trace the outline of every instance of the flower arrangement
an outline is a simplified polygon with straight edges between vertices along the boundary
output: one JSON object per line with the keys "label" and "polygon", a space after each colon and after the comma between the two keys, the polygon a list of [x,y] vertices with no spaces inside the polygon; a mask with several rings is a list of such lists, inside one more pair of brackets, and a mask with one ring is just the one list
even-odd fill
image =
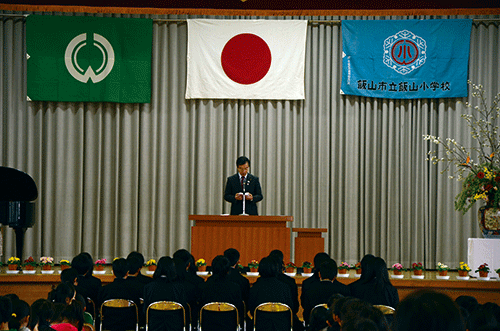
{"label": "flower arrangement", "polygon": [[54,258],[52,257],[45,257],[45,256],[40,258],[40,265],[43,266],[47,265],[52,266],[54,265],[53,260],[54,262]]}
{"label": "flower arrangement", "polygon": [[462,262],[461,261],[459,265],[458,272],[460,277],[466,277],[468,272],[471,271],[471,270],[467,264],[468,263]]}
{"label": "flower arrangement", "polygon": [[288,262],[285,266],[286,269],[296,269],[297,267],[294,263],[290,262]]}
{"label": "flower arrangement", "polygon": [[62,267],[63,265],[67,266],[71,266],[71,264],[69,260],[63,260],[65,259],[61,260],[60,261],[59,263]]}
{"label": "flower arrangement", "polygon": [[[424,135],[424,139],[442,147],[445,154],[442,158],[436,157],[437,151],[429,151],[427,160],[434,164],[443,163],[447,166],[441,173],[449,171],[451,163],[455,165],[456,169],[448,178],[462,181],[462,190],[455,198],[455,210],[465,213],[479,200],[483,200],[490,206],[498,206],[500,202],[500,194],[495,194],[500,187],[500,146],[497,119],[500,115],[500,93],[495,96],[492,104],[488,107],[484,89],[482,85],[476,85],[468,81],[472,88],[472,96],[478,99],[478,105],[474,107],[467,102],[466,107],[470,109],[470,114],[463,114],[462,118],[466,121],[473,139],[477,141],[478,146],[467,148],[450,138],[444,139],[430,135]],[[471,151],[479,159],[475,162],[471,157]]]}
{"label": "flower arrangement", "polygon": [[482,264],[481,264],[475,272],[476,273],[478,273],[479,271],[480,277],[487,277],[488,274],[490,270],[488,264],[486,263]]}
{"label": "flower arrangement", "polygon": [[353,268],[358,276],[359,275],[362,273],[361,262],[360,262],[356,263],[356,264],[352,266],[352,270]]}
{"label": "flower arrangement", "polygon": [[8,265],[19,265],[21,264],[21,260],[19,258],[15,257],[10,257],[7,262]]}
{"label": "flower arrangement", "polygon": [[147,261],[145,265],[148,267],[151,266],[156,266],[157,264],[156,260],[152,259],[151,259]]}
{"label": "flower arrangement", "polygon": [[396,264],[393,264],[391,270],[396,271],[405,271],[405,269],[402,264],[398,263],[394,263]]}
{"label": "flower arrangement", "polygon": [[248,265],[249,268],[252,269],[257,269],[259,266],[259,262],[255,260],[251,260],[251,261]]}
{"label": "flower arrangement", "polygon": [[202,258],[201,258],[199,259],[195,262],[195,265],[198,267],[206,266],[207,265],[206,261]]}
{"label": "flower arrangement", "polygon": [[100,271],[104,270],[104,266],[106,263],[106,259],[104,258],[102,259],[100,259],[96,260],[95,264],[96,266],[96,270]]}
{"label": "flower arrangement", "polygon": [[439,261],[436,267],[437,270],[440,271],[447,271],[451,269],[446,265],[445,265],[440,262]]}
{"label": "flower arrangement", "polygon": [[413,263],[411,269],[412,271],[419,270],[423,270],[421,271],[425,270],[422,263],[420,262],[416,263]]}
{"label": "flower arrangement", "polygon": [[346,274],[347,272],[351,267],[348,263],[344,262],[342,262],[338,267],[339,273],[342,274]]}
{"label": "flower arrangement", "polygon": [[38,264],[31,255],[30,257],[25,260],[22,265],[24,266],[26,270],[33,270]]}
{"label": "flower arrangement", "polygon": [[313,266],[311,262],[306,261],[302,263],[301,267],[304,268],[312,268]]}

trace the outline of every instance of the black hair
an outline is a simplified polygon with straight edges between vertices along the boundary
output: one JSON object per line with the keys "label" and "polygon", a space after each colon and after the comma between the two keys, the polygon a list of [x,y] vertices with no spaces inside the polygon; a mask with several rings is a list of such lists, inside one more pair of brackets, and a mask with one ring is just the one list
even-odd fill
{"label": "black hair", "polygon": [[188,272],[192,274],[196,274],[197,268],[195,264],[194,258],[190,252],[185,249],[179,249],[173,254],[173,258],[178,258],[184,261],[185,265],[185,268],[188,268]]}
{"label": "black hair", "polygon": [[53,323],[61,323],[65,321],[77,327],[78,331],[82,330],[84,322],[84,307],[81,302],[77,301],[73,301],[70,305],[62,306],[57,307],[61,309],[58,314],[57,319],[53,319]]}
{"label": "black hair", "polygon": [[350,320],[345,323],[343,323],[342,327],[342,331],[379,331],[377,324],[373,321],[367,318],[359,318],[361,319],[356,319]]}
{"label": "black hair", "polygon": [[176,280],[177,280],[177,276],[176,267],[172,258],[167,256],[165,256],[160,258],[157,264],[157,267],[153,275],[153,279],[158,280],[156,279],[161,279],[165,281],[166,282],[172,282]]}
{"label": "black hair", "polygon": [[126,259],[122,258],[116,258],[112,263],[112,268],[114,275],[118,278],[124,278],[127,274],[129,270],[129,265]]}
{"label": "black hair", "polygon": [[282,251],[277,249],[271,251],[269,255],[270,256],[276,258],[282,265],[284,262],[284,255]]}
{"label": "black hair", "polygon": [[258,271],[261,277],[265,278],[276,277],[279,273],[279,267],[277,263],[277,260],[271,257],[266,257],[261,260],[259,264]]}
{"label": "black hair", "polygon": [[52,302],[46,299],[38,299],[31,305],[30,310],[30,319],[28,324],[30,329],[33,330],[36,325],[48,325],[52,318],[54,314],[54,306]]}
{"label": "black hair", "polygon": [[57,303],[68,304],[67,299],[71,299],[74,297],[75,293],[75,289],[73,285],[69,283],[61,283],[54,288],[52,290],[48,295],[48,299],[54,303]]}
{"label": "black hair", "polygon": [[465,331],[466,327],[458,306],[453,300],[444,293],[428,290],[421,290],[412,293],[403,299],[397,307],[392,326],[393,331],[406,331],[421,330],[432,331],[436,330],[443,331]]}
{"label": "black hair", "polygon": [[455,301],[458,305],[466,310],[469,315],[479,304],[476,298],[472,296],[465,295],[461,295],[455,299]]}
{"label": "black hair", "polygon": [[214,277],[221,279],[225,278],[229,272],[231,266],[229,261],[226,257],[222,255],[218,255],[212,260],[212,264],[211,264],[213,272]]}
{"label": "black hair", "polygon": [[74,268],[72,267],[62,270],[62,271],[60,275],[61,282],[65,282],[69,283],[73,285],[75,281],[78,277],[78,271]]}
{"label": "black hair", "polygon": [[313,261],[314,267],[314,271],[316,274],[319,270],[319,266],[321,265],[321,263],[330,259],[330,255],[325,252],[320,252],[316,254]]}
{"label": "black hair", "polygon": [[375,258],[375,256],[371,254],[366,254],[362,259],[360,262],[362,271],[360,279],[358,280],[359,284],[363,284],[368,282],[372,280],[375,276],[374,277],[373,261]]}
{"label": "black hair", "polygon": [[130,267],[129,272],[130,274],[134,274],[138,272],[144,265],[145,261],[144,257],[140,252],[136,251],[132,251],[127,257],[127,261],[129,262]]}
{"label": "black hair", "polygon": [[12,303],[12,312],[11,317],[9,321],[9,329],[12,329],[19,330],[19,329],[21,325],[21,320],[22,320],[30,315],[30,308],[29,304],[25,301],[21,300],[17,299],[19,300],[13,300]]}
{"label": "black hair", "polygon": [[6,323],[10,320],[12,313],[12,304],[11,300],[8,297],[2,296],[0,298],[0,323]]}
{"label": "black hair", "polygon": [[88,255],[84,253],[80,253],[72,259],[71,264],[72,268],[76,269],[76,270],[80,276],[85,276],[89,274],[92,274],[88,272],[93,269],[93,262],[91,258],[89,259]]}
{"label": "black hair", "polygon": [[247,163],[248,163],[249,167],[250,165],[250,160],[245,156],[241,156],[239,157],[238,157],[236,161],[236,165],[237,167],[241,165],[243,165]]}
{"label": "black hair", "polygon": [[321,279],[323,279],[334,280],[337,275],[338,270],[337,269],[337,264],[335,260],[331,259],[328,260],[323,262],[319,267],[319,271]]}
{"label": "black hair", "polygon": [[240,254],[238,250],[234,248],[229,248],[224,251],[224,256],[228,259],[231,266],[235,266],[238,262],[240,258]]}

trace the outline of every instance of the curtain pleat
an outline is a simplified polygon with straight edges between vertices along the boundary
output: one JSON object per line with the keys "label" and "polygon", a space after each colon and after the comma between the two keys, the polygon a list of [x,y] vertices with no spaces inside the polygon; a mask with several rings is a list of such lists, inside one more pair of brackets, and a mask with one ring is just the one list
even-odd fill
{"label": "curtain pleat", "polygon": [[[289,227],[327,228],[325,250],[339,262],[357,263],[366,253],[382,256],[389,264],[400,262],[407,266],[413,262],[422,262],[430,269],[439,261],[454,267],[467,258],[467,238],[481,237],[476,220],[477,206],[464,215],[454,210],[454,198],[460,190],[460,183],[440,173],[444,168],[425,161],[431,143],[422,139],[424,134],[455,138],[467,146],[473,143],[461,115],[468,110],[463,105],[469,98],[400,100],[366,98],[340,95],[342,51],[341,23],[310,23],[307,31],[305,77],[306,100],[297,101],[239,100],[185,100],[187,33],[186,16],[124,15],[98,14],[94,16],[138,17],[180,19],[180,22],[155,21],[153,25],[152,102],[148,104],[26,102],[26,71],[25,20],[21,17],[5,17],[0,24],[0,41],[4,47],[0,59],[1,143],[0,164],[25,171],[35,179],[39,192],[36,207],[36,224],[26,232],[25,256],[54,256],[57,261],[70,258],[82,251],[88,251],[95,259],[125,256],[132,250],[139,250],[148,259],[171,254],[180,247],[190,249],[190,214],[228,214],[231,206],[222,199],[226,178],[236,172],[235,159],[243,154],[251,159],[251,172],[260,178],[265,199],[259,203],[260,215],[292,215],[295,221]],[[500,35],[497,22],[478,22],[472,26],[469,76],[472,81],[484,85],[490,98],[498,92],[500,77],[499,63]],[[330,21],[348,19],[431,19],[435,17],[250,17],[254,19],[303,19]],[[3,260],[15,255],[15,241],[12,229],[5,228]],[[481,19],[499,19],[493,15]]]}

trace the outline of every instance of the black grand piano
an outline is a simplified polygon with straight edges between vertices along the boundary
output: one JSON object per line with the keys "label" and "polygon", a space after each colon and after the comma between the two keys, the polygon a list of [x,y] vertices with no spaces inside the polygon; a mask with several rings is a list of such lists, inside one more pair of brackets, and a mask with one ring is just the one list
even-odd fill
{"label": "black grand piano", "polygon": [[26,230],[34,225],[35,221],[35,203],[32,201],[36,200],[38,193],[36,185],[33,179],[27,174],[14,168],[4,167],[0,167],[0,223],[13,228],[16,235],[16,253],[18,258],[22,260],[22,254],[24,242],[24,237]]}

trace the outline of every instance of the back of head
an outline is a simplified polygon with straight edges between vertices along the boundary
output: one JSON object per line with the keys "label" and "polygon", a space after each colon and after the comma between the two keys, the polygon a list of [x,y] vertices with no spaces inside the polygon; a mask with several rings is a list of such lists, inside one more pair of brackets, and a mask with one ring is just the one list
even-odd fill
{"label": "back of head", "polygon": [[456,298],[455,301],[459,306],[463,308],[470,314],[479,304],[476,298],[472,296],[464,295],[463,295]]}
{"label": "back of head", "polygon": [[40,323],[41,324],[47,324],[52,318],[54,314],[54,307],[52,302],[46,299],[38,299],[31,305],[30,310],[30,316],[29,327],[32,331],[36,325]]}
{"label": "back of head", "polygon": [[186,272],[186,267],[184,261],[179,258],[173,258],[174,263],[176,271],[177,277],[177,279],[182,281],[186,279],[187,271]]}
{"label": "back of head", "polygon": [[233,248],[230,248],[224,251],[224,256],[228,259],[231,266],[235,266],[238,262],[240,258],[240,254],[238,250]]}
{"label": "back of head", "polygon": [[491,308],[492,307],[485,304],[482,305],[478,304],[475,308],[469,315],[467,321],[467,330],[474,331],[485,328],[500,328],[500,321],[497,320],[495,313]]}
{"label": "back of head", "polygon": [[4,296],[3,296],[1,297],[0,298],[0,323],[6,323],[10,320],[12,312],[12,303],[10,299]]}
{"label": "back of head", "polygon": [[48,298],[48,299],[54,303],[69,304],[71,300],[74,296],[75,294],[75,290],[72,284],[66,283],[61,283],[49,293]]}
{"label": "back of head", "polygon": [[[380,310],[376,308],[371,304],[363,300],[354,300],[346,303],[343,307],[341,313],[342,326],[344,330],[344,323],[348,323],[357,324],[356,321],[360,321],[361,319],[365,319],[370,321],[376,326],[375,330],[387,330],[388,328],[387,322],[384,316]],[[360,330],[367,327],[369,331],[373,327],[371,323],[367,322],[357,326]]]}
{"label": "back of head", "polygon": [[75,280],[77,280],[78,276],[78,272],[75,268],[71,267],[62,271],[60,275],[61,282],[66,283],[74,284]]}
{"label": "back of head", "polygon": [[431,331],[461,331],[466,329],[458,305],[449,297],[442,293],[426,290],[412,293],[402,300],[398,306],[394,317],[393,326],[393,331],[418,331],[422,330]]}
{"label": "back of head", "polygon": [[80,276],[86,275],[93,267],[93,260],[89,259],[88,255],[84,253],[80,253],[72,259],[71,264],[72,268],[76,269],[76,270]]}
{"label": "back of head", "polygon": [[261,260],[259,264],[258,271],[261,277],[268,278],[277,276],[279,272],[279,268],[277,262],[278,261],[271,257],[266,257]]}
{"label": "back of head", "polygon": [[376,279],[377,285],[377,290],[382,290],[385,284],[390,284],[389,276],[386,261],[379,257],[375,257],[371,262],[371,266],[372,264],[374,278]]}
{"label": "back of head", "polygon": [[337,275],[338,270],[337,269],[337,264],[334,259],[329,259],[329,260],[322,263],[319,267],[319,271],[321,279],[325,280],[334,280]]}
{"label": "back of head", "polygon": [[117,278],[124,278],[127,274],[129,270],[129,265],[126,259],[122,258],[118,258],[113,261],[112,265],[112,269],[114,274]]}
{"label": "back of head", "polygon": [[172,282],[176,280],[177,276],[176,267],[173,259],[167,256],[163,256],[165,257],[162,257],[158,260],[157,267],[153,275],[153,279],[159,279],[163,280],[167,282]]}
{"label": "back of head", "polygon": [[138,273],[144,264],[144,259],[142,259],[139,257],[135,255],[130,255],[129,253],[129,255],[126,260],[127,260],[129,267],[129,274],[134,274]]}
{"label": "back of head", "polygon": [[277,249],[276,249],[272,251],[271,251],[269,255],[269,256],[274,258],[276,259],[283,264],[284,264],[284,255],[282,251]]}
{"label": "back of head", "polygon": [[173,258],[178,258],[184,261],[185,265],[189,272],[194,273],[196,272],[197,268],[196,269],[194,258],[190,252],[185,249],[179,249],[173,254]]}
{"label": "back of head", "polygon": [[64,322],[72,324],[80,330],[83,326],[84,322],[84,312],[83,305],[78,301],[74,301],[69,305],[65,305],[59,313],[58,320],[53,322],[63,323]]}
{"label": "back of head", "polygon": [[320,252],[315,255],[314,260],[313,262],[315,271],[317,271],[319,270],[319,266],[324,262],[330,259],[330,256],[325,252]]}
{"label": "back of head", "polygon": [[342,331],[380,331],[376,323],[373,321],[369,319],[365,318],[362,318],[358,319],[354,319],[342,324]]}
{"label": "back of head", "polygon": [[9,329],[12,329],[19,330],[19,329],[21,325],[21,321],[30,315],[30,308],[29,304],[25,301],[21,300],[16,300],[12,301],[12,312],[11,317],[9,321]]}
{"label": "back of head", "polygon": [[212,261],[212,265],[213,275],[218,278],[221,279],[225,277],[228,273],[231,267],[229,260],[224,256],[220,255],[217,255]]}

